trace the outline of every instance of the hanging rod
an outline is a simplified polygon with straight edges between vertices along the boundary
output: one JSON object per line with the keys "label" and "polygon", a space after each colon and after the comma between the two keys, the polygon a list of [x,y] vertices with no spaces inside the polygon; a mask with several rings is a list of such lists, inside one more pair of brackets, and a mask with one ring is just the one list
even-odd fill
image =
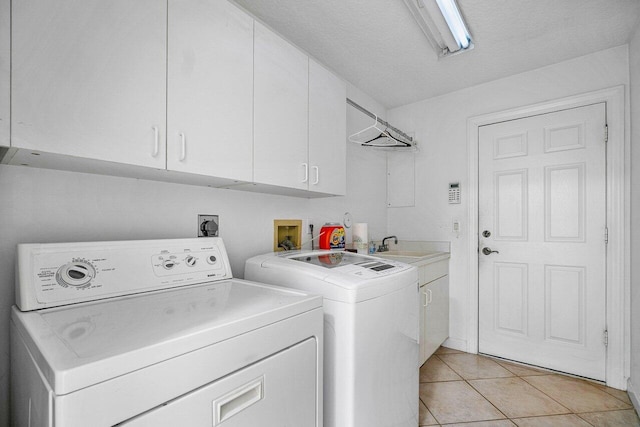
{"label": "hanging rod", "polygon": [[410,142],[413,142],[413,138],[391,125],[387,122],[381,119],[376,115],[348,98],[345,99],[347,103],[363,113],[377,121],[384,126],[388,127],[388,128],[405,138]]}

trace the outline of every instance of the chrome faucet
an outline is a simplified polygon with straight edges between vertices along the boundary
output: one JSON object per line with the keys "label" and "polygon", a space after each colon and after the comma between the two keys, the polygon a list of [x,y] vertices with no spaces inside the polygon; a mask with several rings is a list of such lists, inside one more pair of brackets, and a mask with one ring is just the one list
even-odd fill
{"label": "chrome faucet", "polygon": [[378,248],[378,252],[384,252],[389,251],[388,245],[385,243],[387,239],[389,239],[393,238],[396,245],[398,244],[398,240],[396,236],[388,236],[384,238],[383,237],[381,244]]}

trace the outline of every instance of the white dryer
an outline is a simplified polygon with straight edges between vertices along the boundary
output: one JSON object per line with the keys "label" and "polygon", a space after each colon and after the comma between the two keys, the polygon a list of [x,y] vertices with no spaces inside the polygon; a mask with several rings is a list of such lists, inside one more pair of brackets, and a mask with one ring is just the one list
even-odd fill
{"label": "white dryer", "polygon": [[220,238],[199,239],[55,244],[27,244],[18,246],[17,294],[11,317],[12,393],[12,419],[15,426],[195,426],[322,426],[322,298],[294,291],[233,278],[224,244]]}
{"label": "white dryer", "polygon": [[346,252],[323,251],[292,253],[271,253],[250,258],[245,265],[245,278],[284,286],[322,295],[324,299],[324,343],[325,347],[324,378],[324,421],[326,427],[397,426],[418,426],[419,402],[418,350],[419,315],[418,274],[416,268],[407,264]]}

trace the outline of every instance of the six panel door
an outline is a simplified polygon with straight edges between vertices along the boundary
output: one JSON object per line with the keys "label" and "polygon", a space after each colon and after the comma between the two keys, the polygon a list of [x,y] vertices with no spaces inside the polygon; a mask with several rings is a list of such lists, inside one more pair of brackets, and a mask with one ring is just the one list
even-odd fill
{"label": "six panel door", "polygon": [[605,104],[597,104],[480,127],[479,135],[479,352],[599,380],[605,380],[605,361],[606,245]]}

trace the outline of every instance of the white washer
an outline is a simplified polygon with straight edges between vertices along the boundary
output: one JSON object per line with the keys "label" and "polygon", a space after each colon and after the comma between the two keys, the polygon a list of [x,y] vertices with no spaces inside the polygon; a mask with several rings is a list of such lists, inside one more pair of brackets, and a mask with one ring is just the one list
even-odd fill
{"label": "white washer", "polygon": [[220,238],[56,244],[27,244],[18,246],[17,294],[11,317],[12,363],[12,418],[15,426],[177,426],[322,426],[322,297],[233,278],[224,244]]}
{"label": "white washer", "polygon": [[324,367],[324,421],[326,427],[395,426],[417,426],[419,410],[418,340],[419,322],[418,275],[416,267],[398,262],[345,252],[313,251],[296,253],[272,253],[250,258],[245,265],[245,278],[270,283],[274,283],[323,296],[325,316],[324,333],[325,358]]}

